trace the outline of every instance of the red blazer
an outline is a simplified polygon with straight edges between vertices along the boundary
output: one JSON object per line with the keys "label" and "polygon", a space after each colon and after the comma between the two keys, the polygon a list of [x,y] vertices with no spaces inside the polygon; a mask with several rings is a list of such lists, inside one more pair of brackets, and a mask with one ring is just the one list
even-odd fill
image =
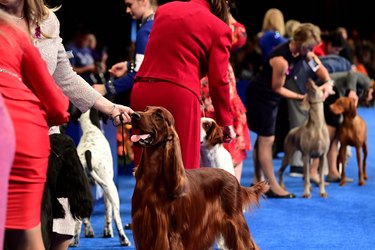
{"label": "red blazer", "polygon": [[190,90],[199,98],[200,96],[200,80],[203,76],[207,75],[209,79],[209,88],[218,124],[222,126],[232,125],[232,116],[230,108],[229,82],[227,76],[228,66],[231,44],[231,31],[228,25],[210,12],[209,4],[204,0],[194,0],[187,2],[175,1],[160,6],[155,15],[155,19],[146,48],[144,60],[136,76],[135,81],[145,77],[161,79],[178,84]]}

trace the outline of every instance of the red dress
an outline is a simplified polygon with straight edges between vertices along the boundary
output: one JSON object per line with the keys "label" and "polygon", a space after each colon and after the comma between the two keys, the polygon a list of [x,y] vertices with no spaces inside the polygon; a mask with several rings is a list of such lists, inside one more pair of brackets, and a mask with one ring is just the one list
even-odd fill
{"label": "red dress", "polygon": [[38,225],[40,221],[40,216],[42,195],[46,178],[50,148],[48,132],[48,126],[58,125],[68,121],[69,115],[67,111],[69,103],[68,99],[57,86],[49,72],[46,65],[39,52],[34,46],[27,35],[16,27],[12,27],[1,23],[0,28],[0,91],[3,96],[5,105],[9,112],[14,128],[16,139],[16,149],[15,156],[9,179],[7,214],[5,228],[10,229],[30,229]]}
{"label": "red dress", "polygon": [[[225,143],[224,146],[231,154],[234,167],[240,163],[247,158],[247,151],[251,149],[250,135],[247,123],[246,113],[246,109],[239,96],[237,92],[236,85],[236,80],[234,74],[233,69],[229,63],[228,68],[228,76],[230,84],[230,98],[231,106],[233,117],[233,125],[237,136],[229,143]],[[215,119],[215,115],[214,110],[209,92],[208,81],[207,76],[201,80],[201,90],[202,116],[209,117]]]}
{"label": "red dress", "polygon": [[[231,43],[231,31],[229,26],[211,13],[209,3],[204,0],[192,0],[187,2],[179,1],[174,1],[164,4],[157,9],[154,22],[147,45],[144,59],[136,76],[134,85],[131,94],[131,106],[135,111],[142,110],[149,105],[158,105],[167,108],[175,118],[176,130],[180,139],[183,162],[186,169],[199,168],[200,156],[200,79],[206,74],[210,80],[210,89],[218,124],[222,126],[228,126],[232,124],[229,96],[229,85],[227,79],[227,64],[229,58]],[[139,153],[134,146],[134,163],[138,164]]]}

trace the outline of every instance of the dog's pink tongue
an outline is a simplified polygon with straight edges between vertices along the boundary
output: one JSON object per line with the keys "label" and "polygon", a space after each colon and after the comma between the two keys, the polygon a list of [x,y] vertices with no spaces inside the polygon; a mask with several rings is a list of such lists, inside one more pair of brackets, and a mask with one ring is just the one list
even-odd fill
{"label": "dog's pink tongue", "polygon": [[131,136],[131,140],[132,142],[136,142],[142,139],[143,140],[148,139],[146,138],[150,137],[150,134],[144,134],[140,135],[133,135]]}

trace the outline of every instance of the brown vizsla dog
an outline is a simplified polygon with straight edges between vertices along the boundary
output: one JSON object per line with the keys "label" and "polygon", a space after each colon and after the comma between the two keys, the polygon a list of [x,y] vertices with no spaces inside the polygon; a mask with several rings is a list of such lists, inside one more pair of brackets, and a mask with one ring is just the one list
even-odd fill
{"label": "brown vizsla dog", "polygon": [[132,124],[138,133],[133,133],[132,141],[143,148],[141,159],[135,173],[136,182],[132,199],[132,228],[135,245],[137,250],[182,250],[211,249],[217,237],[222,234],[227,249],[250,250],[259,249],[251,235],[243,211],[245,207],[259,204],[259,200],[268,189],[268,183],[260,182],[250,188],[241,186],[235,176],[222,169],[214,168],[202,168],[191,170],[185,170],[182,159],[179,138],[174,125],[175,121],[171,113],[163,107],[147,107],[144,112],[137,112],[132,114]]}
{"label": "brown vizsla dog", "polygon": [[[339,140],[341,144],[339,152],[338,163],[342,163],[343,169],[342,167],[341,180],[340,185],[346,185],[345,174],[345,165],[346,161],[345,150],[347,145],[355,147],[356,151],[357,161],[359,173],[359,185],[363,186],[368,178],[366,172],[366,160],[368,152],[367,139],[367,125],[365,121],[357,114],[356,106],[354,100],[348,97],[340,97],[334,103],[329,106],[332,112],[336,114],[342,114],[344,119],[342,124],[339,129]],[[362,158],[361,147],[363,151],[363,161]]]}
{"label": "brown vizsla dog", "polygon": [[307,84],[307,94],[305,98],[302,102],[303,107],[307,108],[309,112],[308,118],[305,124],[290,130],[284,141],[284,157],[282,161],[282,164],[279,170],[279,182],[282,187],[285,187],[283,178],[283,174],[286,168],[289,164],[290,157],[298,150],[301,151],[304,165],[304,191],[303,198],[311,198],[311,192],[310,175],[309,171],[312,159],[319,158],[319,173],[321,182],[319,183],[320,195],[322,197],[327,197],[328,195],[325,190],[325,186],[323,172],[323,168],[324,164],[327,160],[327,153],[329,149],[330,141],[327,127],[324,116],[323,97],[323,93],[310,78]]}

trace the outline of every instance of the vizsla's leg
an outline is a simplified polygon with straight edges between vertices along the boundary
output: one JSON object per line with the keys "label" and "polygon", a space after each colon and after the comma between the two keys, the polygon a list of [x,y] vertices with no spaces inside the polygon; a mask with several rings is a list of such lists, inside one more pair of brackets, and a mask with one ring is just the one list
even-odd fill
{"label": "vizsla's leg", "polygon": [[363,146],[363,171],[364,179],[367,180],[368,178],[366,169],[367,167],[367,163],[368,147],[366,141]]}
{"label": "vizsla's leg", "polygon": [[346,185],[346,176],[345,172],[346,158],[346,145],[342,144],[340,145],[339,154],[339,161],[342,165],[341,177],[340,186],[342,186]]}
{"label": "vizsla's leg", "polygon": [[358,185],[363,186],[365,183],[364,178],[363,167],[362,154],[361,149],[356,147],[356,152],[357,162],[359,173],[358,171],[359,176],[359,180]]}

